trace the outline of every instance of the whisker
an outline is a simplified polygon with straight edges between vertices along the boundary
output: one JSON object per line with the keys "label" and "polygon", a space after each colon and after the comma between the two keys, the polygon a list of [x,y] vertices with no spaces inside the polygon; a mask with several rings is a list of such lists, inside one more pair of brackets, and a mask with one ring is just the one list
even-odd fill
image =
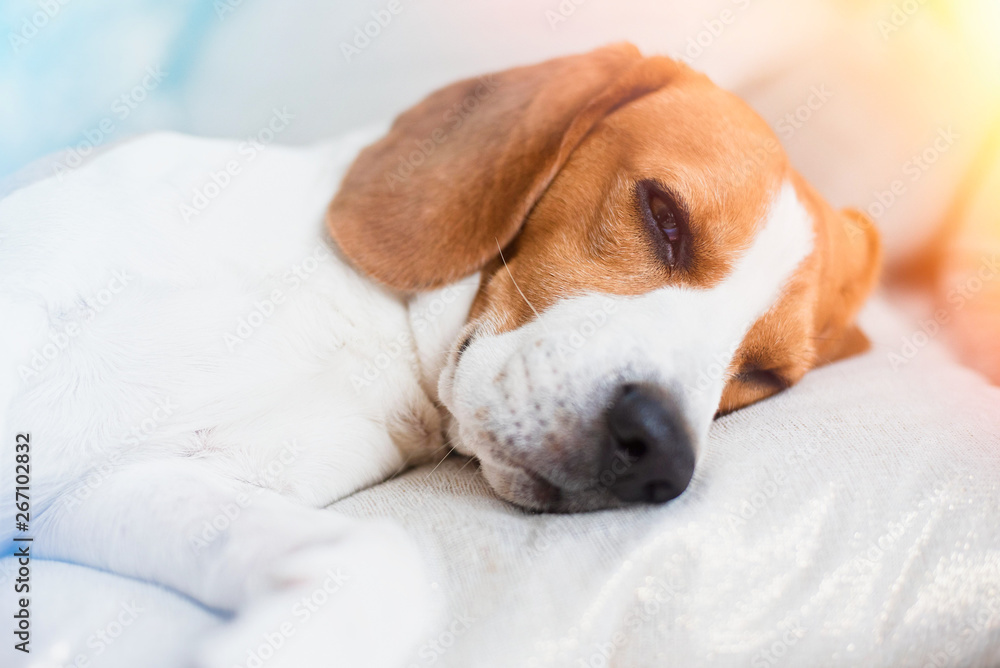
{"label": "whisker", "polygon": [[503,255],[498,239],[495,239],[498,249],[499,255],[503,263],[506,270],[517,290],[528,306],[534,313],[537,321],[541,323],[543,328],[548,332],[548,329],[544,321],[542,321],[538,312],[525,295],[515,280]]}
{"label": "whisker", "polygon": [[[407,466],[414,456],[414,453],[409,453],[406,457],[397,470],[389,476],[389,480],[399,476],[407,467]],[[446,442],[431,451],[429,454],[432,455],[444,448],[449,444]]]}
{"label": "whisker", "polygon": [[406,468],[408,464],[412,458],[412,453],[409,455],[407,455],[403,462],[400,465],[398,469],[389,476],[388,480],[391,480],[399,476]]}
{"label": "whisker", "polygon": [[475,461],[475,457],[469,457],[466,463],[461,466],[463,467],[460,467],[459,472],[461,472],[467,465],[473,461]]}
{"label": "whisker", "polygon": [[433,474],[437,469],[449,456],[453,452],[454,452],[457,446],[452,446],[449,450],[435,466],[430,472],[425,475],[425,479]]}

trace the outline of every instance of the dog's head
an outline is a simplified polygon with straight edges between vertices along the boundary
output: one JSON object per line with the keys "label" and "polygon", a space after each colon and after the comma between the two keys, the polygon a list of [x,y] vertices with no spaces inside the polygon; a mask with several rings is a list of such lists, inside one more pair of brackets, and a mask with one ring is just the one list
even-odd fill
{"label": "dog's head", "polygon": [[411,292],[431,289],[481,271],[481,283],[468,320],[440,374],[440,398],[453,416],[452,439],[459,450],[479,458],[488,481],[502,497],[528,508],[570,511],[674,498],[687,487],[713,417],[762,400],[794,384],[811,368],[863,350],[868,345],[853,319],[876,279],[880,245],[872,224],[856,212],[835,212],[791,169],[772,131],[745,103],[681,64],[665,58],[643,58],[632,45],[619,45],[458,83],[436,92],[398,118],[388,135],[359,155],[330,208],[327,222],[336,241],[360,269],[391,288]]}

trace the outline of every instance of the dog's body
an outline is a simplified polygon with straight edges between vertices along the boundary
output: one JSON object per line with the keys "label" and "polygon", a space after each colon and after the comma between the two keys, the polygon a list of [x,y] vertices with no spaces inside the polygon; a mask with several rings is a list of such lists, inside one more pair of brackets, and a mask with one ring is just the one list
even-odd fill
{"label": "dog's body", "polygon": [[[432,333],[447,324],[452,310],[467,309],[473,292],[456,288],[427,303],[426,326],[411,327],[410,314],[421,318],[424,310],[388,293],[357,274],[328,246],[321,220],[336,182],[361,145],[356,139],[304,151],[272,146],[246,162],[239,144],[159,134],[128,142],[73,173],[25,188],[0,204],[5,236],[19,244],[4,246],[4,297],[38,295],[40,299],[7,300],[3,310],[17,319],[2,333],[8,385],[4,435],[30,432],[33,555],[73,561],[163,583],[221,610],[244,609],[249,601],[271,599],[215,654],[205,654],[208,665],[242,665],[263,635],[290,621],[296,633],[282,652],[283,665],[306,665],[293,648],[314,633],[346,656],[343,665],[392,664],[429,618],[418,559],[392,527],[360,528],[330,512],[311,511],[442,451],[438,413],[419,381],[413,332]],[[187,221],[178,209],[208,182],[204,176],[234,160],[242,167],[231,185]],[[307,626],[291,611],[296,602],[322,590],[332,571],[337,592]],[[384,662],[377,653],[387,644],[352,621],[377,618],[401,636]],[[13,467],[4,466],[3,490],[14,487]],[[269,193],[276,186],[287,190],[277,210]],[[114,202],[100,200],[108,183],[117,184]],[[4,531],[13,527],[14,517],[4,516]]]}
{"label": "dog's body", "polygon": [[[528,508],[576,510],[671,498],[686,488],[713,415],[764,398],[801,377],[808,368],[856,350],[852,318],[873,281],[877,250],[870,227],[857,228],[859,259],[852,259],[849,231],[785,164],[779,150],[759,152],[748,136],[770,137],[751,113],[677,65],[621,47],[503,74],[488,94],[536,118],[470,152],[467,143],[499,119],[483,110],[439,141],[433,126],[447,120],[438,109],[484,84],[458,84],[415,108],[347,170],[370,134],[311,149],[264,148],[160,134],[126,143],[72,173],[26,187],[0,203],[3,309],[17,324],[2,333],[5,387],[4,448],[12,451],[16,433],[30,432],[35,556],[74,561],[166,584],[215,608],[240,611],[237,620],[205,647],[205,665],[239,665],[266,634],[293,624],[270,665],[303,666],[310,657],[337,652],[343,666],[397,664],[430,623],[428,590],[411,547],[394,528],[363,525],[315,509],[451,448],[478,457],[496,492]],[[665,133],[669,151],[647,151],[648,140],[628,136],[662,112],[648,105],[674,80],[683,94],[662,103],[679,107],[705,101],[717,106],[719,124],[694,142],[708,161]],[[395,159],[425,129],[438,146],[426,165],[394,180]],[[593,64],[568,92],[531,106],[546,80]],[[471,156],[504,176],[474,193],[461,178],[483,176],[464,162]],[[575,231],[563,224],[574,198],[602,216]],[[665,227],[666,246],[647,238],[642,215]],[[303,621],[291,611],[303,600],[329,599]],[[326,214],[333,244],[323,230],[323,211],[345,173],[343,187]],[[744,158],[738,179],[726,178],[728,161]],[[3,489],[13,488],[13,470],[4,467]],[[695,131],[677,118],[678,137]],[[515,155],[512,141],[532,155]]]}

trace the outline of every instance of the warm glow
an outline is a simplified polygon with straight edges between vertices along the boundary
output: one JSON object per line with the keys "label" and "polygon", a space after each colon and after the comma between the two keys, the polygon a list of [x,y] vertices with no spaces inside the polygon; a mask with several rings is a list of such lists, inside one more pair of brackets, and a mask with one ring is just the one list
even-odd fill
{"label": "warm glow", "polygon": [[1000,4],[994,0],[960,0],[954,3],[960,8],[961,27],[970,40],[972,46],[978,53],[980,65],[977,73],[994,94],[1000,93]]}

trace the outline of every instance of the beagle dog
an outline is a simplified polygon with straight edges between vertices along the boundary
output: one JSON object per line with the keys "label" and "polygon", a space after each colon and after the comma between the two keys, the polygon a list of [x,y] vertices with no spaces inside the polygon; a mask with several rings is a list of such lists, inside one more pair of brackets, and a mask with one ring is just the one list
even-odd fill
{"label": "beagle dog", "polygon": [[[300,149],[157,134],[120,144],[80,168],[19,189],[0,202],[0,310],[15,326],[0,332],[5,381],[0,391],[5,462],[30,461],[31,556],[66,560],[160,583],[236,617],[208,638],[196,657],[201,666],[302,666],[334,654],[342,665],[399,665],[433,622],[428,584],[408,538],[394,526],[359,522],[321,508],[413,464],[438,460],[452,449],[477,459],[496,494],[526,509],[569,512],[670,500],[689,486],[714,417],[761,400],[795,384],[809,369],[864,350],[866,342],[853,320],[876,279],[880,247],[873,224],[855,211],[836,212],[791,168],[771,129],[745,104],[684,65],[622,44],[450,85],[406,111],[380,139],[356,134],[335,143]],[[3,546],[12,545],[13,509],[3,504]],[[5,464],[4,490],[24,482]]]}
{"label": "beagle dog", "polygon": [[[477,271],[482,276],[468,319],[433,379],[447,415],[450,440],[458,451],[478,458],[492,487],[507,500],[534,509],[576,511],[632,502],[662,502],[681,494],[690,480],[713,417],[760,400],[796,383],[810,368],[860,351],[867,343],[851,322],[876,279],[879,245],[873,224],[857,211],[834,212],[787,163],[771,130],[748,106],[690,69],[665,58],[644,58],[629,45],[499,73],[490,78],[491,98],[449,135],[435,136],[435,124],[482,95],[482,81],[463,81],[438,91],[400,117],[383,139],[359,154],[326,215],[330,233],[360,272],[404,294],[437,288]],[[399,175],[400,156],[415,163],[408,179]],[[439,145],[417,159],[427,137]],[[614,480],[600,485],[600,473],[610,468]],[[587,340],[575,350],[573,335]]]}

